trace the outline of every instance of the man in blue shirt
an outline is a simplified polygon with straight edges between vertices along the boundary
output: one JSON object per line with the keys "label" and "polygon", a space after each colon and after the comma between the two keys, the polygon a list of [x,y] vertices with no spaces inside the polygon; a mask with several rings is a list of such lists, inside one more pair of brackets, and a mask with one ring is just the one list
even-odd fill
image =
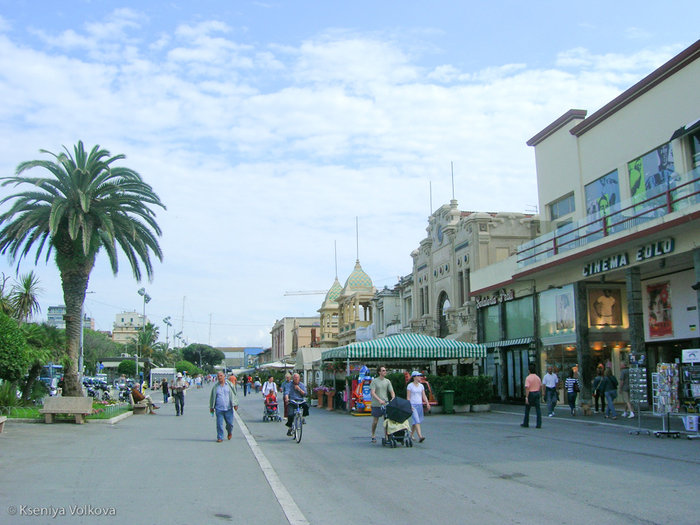
{"label": "man in blue shirt", "polygon": [[210,394],[210,413],[216,413],[217,435],[217,442],[223,442],[223,434],[224,419],[226,423],[227,437],[229,441],[232,437],[233,419],[233,411],[238,409],[238,402],[235,387],[228,381],[227,381],[223,372],[219,371],[217,375],[218,382],[213,387]]}
{"label": "man in blue shirt", "polygon": [[[305,397],[307,393],[307,390],[304,384],[300,380],[300,374],[294,373],[292,382],[285,393],[285,401],[288,401],[301,403],[303,410],[303,415],[304,417],[308,416],[308,406],[305,401]],[[294,416],[294,411],[291,406],[288,412],[288,414],[286,426],[288,427],[287,435],[292,436],[292,423]]]}

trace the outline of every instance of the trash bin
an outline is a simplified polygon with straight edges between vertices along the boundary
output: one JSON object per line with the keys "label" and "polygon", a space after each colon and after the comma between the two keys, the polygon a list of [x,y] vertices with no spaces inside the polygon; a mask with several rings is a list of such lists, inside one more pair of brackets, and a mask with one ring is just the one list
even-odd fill
{"label": "trash bin", "polygon": [[444,390],[443,393],[443,413],[450,414],[454,413],[454,390]]}

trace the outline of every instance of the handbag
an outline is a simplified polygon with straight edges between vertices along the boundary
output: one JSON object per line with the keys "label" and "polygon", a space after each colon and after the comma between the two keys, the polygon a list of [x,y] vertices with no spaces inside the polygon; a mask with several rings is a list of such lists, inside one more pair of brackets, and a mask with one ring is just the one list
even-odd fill
{"label": "handbag", "polygon": [[580,392],[580,387],[579,389],[578,381],[574,383],[573,387],[573,391],[577,393]]}

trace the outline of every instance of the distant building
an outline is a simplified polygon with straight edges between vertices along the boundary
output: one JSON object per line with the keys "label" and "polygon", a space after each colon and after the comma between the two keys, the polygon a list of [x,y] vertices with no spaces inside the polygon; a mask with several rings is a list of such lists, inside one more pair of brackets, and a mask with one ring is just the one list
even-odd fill
{"label": "distant building", "polygon": [[112,340],[117,343],[124,344],[133,342],[137,339],[138,331],[148,323],[148,319],[141,314],[133,311],[127,311],[116,315],[113,327]]}
{"label": "distant building", "polygon": [[271,331],[272,343],[271,359],[274,361],[280,361],[287,357],[295,357],[297,348],[304,347],[315,346],[319,344],[321,330],[320,317],[287,317],[276,321]]}
{"label": "distant building", "polygon": [[54,327],[61,329],[65,329],[66,325],[65,324],[64,316],[66,315],[66,308],[63,304],[59,306],[49,306],[47,314],[47,324]]}

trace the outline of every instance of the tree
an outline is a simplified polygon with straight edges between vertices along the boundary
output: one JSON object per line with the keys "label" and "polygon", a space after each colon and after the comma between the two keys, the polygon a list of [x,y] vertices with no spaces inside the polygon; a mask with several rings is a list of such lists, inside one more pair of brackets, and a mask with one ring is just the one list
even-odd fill
{"label": "tree", "polygon": [[201,356],[201,366],[213,370],[213,367],[221,363],[225,359],[225,355],[220,351],[208,345],[194,343],[189,345],[182,350],[182,354],[184,359],[193,363],[200,363],[200,354]]}
{"label": "tree", "polygon": [[5,291],[8,280],[11,278],[4,275],[6,274],[2,273],[0,279],[0,311],[8,316],[12,314],[12,306],[11,306],[9,293]]}
{"label": "tree", "polygon": [[[14,176],[2,178],[2,185],[27,185],[32,188],[0,199],[0,206],[12,202],[10,209],[0,215],[0,252],[19,262],[36,247],[36,265],[46,244],[47,262],[53,250],[61,278],[66,310],[66,345],[67,363],[64,392],[67,396],[82,396],[77,367],[80,339],[82,309],[90,276],[98,252],[104,248],[114,274],[118,274],[118,250],[124,252],[137,282],[142,279],[141,261],[150,280],[153,275],[151,253],[162,261],[162,253],[157,238],[161,233],[151,206],[165,207],[149,185],[132,169],[112,165],[115,161],[125,159],[124,155],[110,156],[109,152],[96,146],[88,153],[80,140],[71,153],[65,146],[63,153],[56,154],[40,149],[54,160],[37,160],[20,163]],[[40,168],[50,173],[37,178],[26,177],[24,173],[34,168]]]}
{"label": "tree", "polygon": [[107,357],[113,357],[118,356],[124,351],[124,347],[120,344],[115,342],[105,334],[92,330],[88,328],[84,328],[83,343],[84,361],[87,369],[91,370],[95,370],[95,366],[98,362]]}
{"label": "tree", "polygon": [[37,296],[43,291],[39,287],[39,279],[31,270],[29,273],[22,276],[12,288],[10,295],[10,303],[15,317],[20,324],[27,323],[30,317],[41,310]]}
{"label": "tree", "polygon": [[118,373],[124,375],[128,377],[135,377],[136,373],[136,364],[134,360],[129,359],[125,359],[119,363],[117,370]]}
{"label": "tree", "polygon": [[50,361],[52,353],[48,346],[50,340],[47,336],[47,331],[42,327],[47,325],[26,324],[19,326],[27,343],[25,349],[29,365],[29,369],[22,383],[22,398],[24,402],[29,402],[30,400],[35,381],[40,375],[43,365]]}
{"label": "tree", "polygon": [[26,342],[17,324],[17,322],[5,314],[0,312],[0,379],[13,383],[15,383],[25,375],[29,366],[29,357],[26,348]]}
{"label": "tree", "polygon": [[176,370],[179,372],[183,372],[192,377],[199,374],[203,374],[203,371],[191,362],[186,360],[181,360],[183,361],[178,361],[175,365]]}

